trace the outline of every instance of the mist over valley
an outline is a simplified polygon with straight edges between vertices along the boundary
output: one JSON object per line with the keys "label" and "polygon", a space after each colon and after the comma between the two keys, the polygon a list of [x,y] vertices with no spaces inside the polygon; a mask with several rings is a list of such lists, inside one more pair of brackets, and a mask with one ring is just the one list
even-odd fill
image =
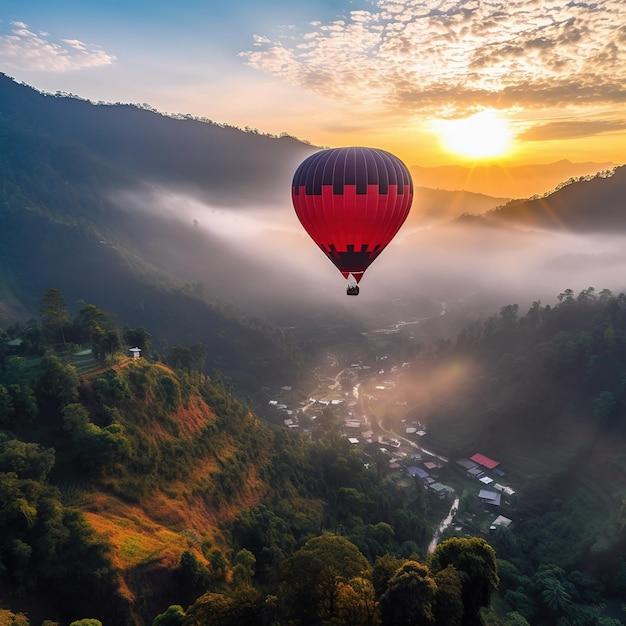
{"label": "mist over valley", "polygon": [[[626,591],[625,423],[626,391],[626,165],[560,162],[508,170],[410,167],[417,179],[412,210],[396,237],[365,273],[358,297],[346,297],[345,281],[300,225],[291,203],[290,186],[297,164],[321,148],[287,135],[266,135],[187,116],[166,116],[148,108],[41,93],[0,75],[0,322],[0,494],[11,506],[0,507],[0,606],[66,625],[91,613],[110,624],[283,624],[359,626],[398,623],[385,612],[415,596],[402,587],[405,575],[430,589],[422,605],[433,609],[425,624],[548,626],[561,622],[608,626],[624,623],[621,599]],[[458,574],[469,555],[480,563],[470,584]],[[329,607],[319,589],[325,580],[339,608]],[[353,620],[354,606],[373,613]],[[325,566],[337,568],[329,584]]]}

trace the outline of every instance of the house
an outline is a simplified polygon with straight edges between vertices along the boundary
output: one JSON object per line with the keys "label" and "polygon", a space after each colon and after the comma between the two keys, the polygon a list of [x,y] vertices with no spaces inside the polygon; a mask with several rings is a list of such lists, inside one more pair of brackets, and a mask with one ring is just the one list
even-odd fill
{"label": "house", "polygon": [[443,465],[439,463],[431,461],[427,461],[422,464],[427,468],[425,469],[431,470],[440,469],[444,466]]}
{"label": "house", "polygon": [[472,461],[488,469],[492,470],[498,466],[500,462],[489,458],[482,454],[476,453],[469,459]]}
{"label": "house", "polygon": [[493,486],[495,489],[505,494],[510,496],[515,494],[515,492],[511,487],[507,486],[505,486],[499,483],[495,483]]}
{"label": "house", "polygon": [[496,506],[501,506],[501,493],[484,489],[480,489],[478,496],[484,503],[489,504]]}
{"label": "house", "polygon": [[421,468],[416,466],[410,466],[407,468],[407,472],[412,476],[417,476],[422,479],[424,479],[428,477],[428,472]]}
{"label": "house", "polygon": [[460,466],[466,470],[467,471],[471,469],[473,469],[477,467],[476,463],[467,459],[460,459],[456,461],[456,464]]}
{"label": "house", "polygon": [[509,527],[512,523],[511,519],[501,515],[499,515],[492,523],[489,530],[492,532],[495,530],[497,526]]}
{"label": "house", "polygon": [[439,499],[445,499],[448,493],[449,489],[447,486],[439,482],[434,482],[428,487],[436,493]]}
{"label": "house", "polygon": [[484,472],[479,468],[475,467],[467,471],[467,473],[470,478],[474,478],[478,480],[479,480],[484,476]]}

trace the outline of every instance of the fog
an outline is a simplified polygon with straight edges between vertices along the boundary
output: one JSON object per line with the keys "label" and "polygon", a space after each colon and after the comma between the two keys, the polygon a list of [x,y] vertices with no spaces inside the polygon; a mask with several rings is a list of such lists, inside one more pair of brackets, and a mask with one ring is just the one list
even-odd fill
{"label": "fog", "polygon": [[535,300],[551,305],[566,288],[577,293],[591,286],[598,291],[607,288],[620,293],[626,286],[626,238],[622,232],[606,234],[530,229],[474,217],[451,219],[449,211],[442,209],[440,223],[434,222],[431,210],[420,224],[419,207],[413,206],[412,215],[389,246],[370,267],[361,282],[359,297],[346,297],[344,278],[302,229],[287,196],[281,207],[256,207],[252,210],[208,205],[193,196],[155,188],[116,193],[113,202],[134,220],[133,245],[143,258],[183,283],[201,284],[204,295],[231,303],[257,316],[279,324],[296,325],[303,315],[309,318],[331,312],[355,320],[371,329],[441,314],[443,302],[447,313],[455,312],[461,317],[487,317],[506,304],[518,304],[523,315]]}

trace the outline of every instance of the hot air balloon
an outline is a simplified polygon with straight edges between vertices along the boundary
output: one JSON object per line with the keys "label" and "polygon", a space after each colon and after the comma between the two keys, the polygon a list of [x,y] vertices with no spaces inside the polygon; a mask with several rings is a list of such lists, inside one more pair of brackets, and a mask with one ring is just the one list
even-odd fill
{"label": "hot air balloon", "polygon": [[295,171],[292,184],[292,201],[297,215],[304,229],[348,281],[347,295],[358,295],[360,281],[364,273],[394,237],[406,219],[412,203],[413,185],[409,171],[400,159],[385,150],[363,147],[343,147],[323,150],[315,153],[304,160]]}

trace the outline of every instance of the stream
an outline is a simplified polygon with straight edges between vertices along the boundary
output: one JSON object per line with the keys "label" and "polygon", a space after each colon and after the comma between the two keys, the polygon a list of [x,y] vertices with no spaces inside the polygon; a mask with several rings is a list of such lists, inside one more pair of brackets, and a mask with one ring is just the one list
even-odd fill
{"label": "stream", "polygon": [[430,543],[428,547],[428,554],[432,553],[435,549],[438,543],[440,537],[443,532],[452,522],[453,518],[456,513],[458,509],[459,501],[459,497],[455,495],[455,497],[448,514],[446,518],[442,520],[436,530]]}

